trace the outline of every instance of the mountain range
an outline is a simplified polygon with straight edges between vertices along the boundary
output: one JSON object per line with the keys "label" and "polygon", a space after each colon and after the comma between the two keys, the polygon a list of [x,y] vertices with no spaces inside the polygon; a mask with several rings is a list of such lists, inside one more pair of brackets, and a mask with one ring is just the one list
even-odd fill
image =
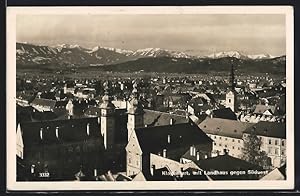
{"label": "mountain range", "polygon": [[134,50],[136,51],[98,46],[90,49],[82,47],[78,45],[71,45],[65,44],[53,46],[46,46],[24,43],[16,43],[16,61],[18,68],[27,67],[34,67],[38,68],[42,66],[52,67],[58,69],[72,67],[94,67],[108,71],[142,71],[140,70],[159,72],[200,72],[228,70],[228,66],[234,63],[242,70],[262,71],[277,72],[285,72],[285,56],[276,57],[267,54],[247,55],[237,51],[220,52],[204,56],[194,56],[181,52],[158,48],[149,48]]}

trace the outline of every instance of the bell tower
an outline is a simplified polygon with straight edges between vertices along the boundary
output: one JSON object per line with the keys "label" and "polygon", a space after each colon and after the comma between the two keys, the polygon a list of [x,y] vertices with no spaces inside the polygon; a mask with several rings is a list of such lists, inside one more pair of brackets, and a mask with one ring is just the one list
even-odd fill
{"label": "bell tower", "polygon": [[236,106],[236,96],[237,98],[235,88],[236,86],[234,72],[234,67],[232,62],[231,69],[230,79],[231,85],[231,89],[226,93],[226,97],[225,106],[229,108],[234,112],[236,112],[237,107]]}
{"label": "bell tower", "polygon": [[109,92],[109,84],[110,83],[106,82],[103,84],[104,86],[105,93],[102,99],[103,102],[100,104],[101,114],[100,118],[101,124],[101,134],[103,137],[105,150],[113,147],[115,135],[115,107],[113,103],[112,104],[112,99]]}
{"label": "bell tower", "polygon": [[136,128],[144,127],[144,112],[143,107],[139,100],[138,92],[137,87],[137,83],[135,82],[134,81],[133,88],[131,95],[131,98],[127,113],[128,113],[127,132],[128,130],[128,142],[130,138],[130,137],[132,133],[135,129]]}

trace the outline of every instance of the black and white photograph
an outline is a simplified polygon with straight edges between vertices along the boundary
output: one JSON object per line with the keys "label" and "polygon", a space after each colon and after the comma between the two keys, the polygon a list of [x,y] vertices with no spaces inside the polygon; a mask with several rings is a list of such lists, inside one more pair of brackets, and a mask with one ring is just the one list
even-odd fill
{"label": "black and white photograph", "polygon": [[7,178],[9,190],[77,190],[179,189],[291,189],[294,185],[294,167],[293,28],[293,8],[286,6],[237,6],[123,7],[47,7],[8,8],[7,49],[8,53],[7,90]]}

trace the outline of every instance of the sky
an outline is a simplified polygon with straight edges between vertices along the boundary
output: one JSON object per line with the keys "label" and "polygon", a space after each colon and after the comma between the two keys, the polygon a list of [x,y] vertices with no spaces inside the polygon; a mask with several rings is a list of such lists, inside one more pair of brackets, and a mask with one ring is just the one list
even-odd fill
{"label": "sky", "polygon": [[207,55],[215,52],[228,51],[238,51],[248,54],[262,54],[281,55],[285,54],[285,43],[286,39],[285,24],[285,15],[262,15],[252,14],[242,15],[232,14],[220,15],[196,14],[190,15],[186,14],[160,15],[95,15],[87,14],[85,15],[18,15],[16,24],[17,38],[17,42],[25,42],[42,45],[48,45],[52,46],[65,43],[68,44],[77,44],[88,48],[92,48],[96,46],[101,46],[119,48],[133,50],[144,48],[161,48],[178,51],[182,51],[194,55]]}

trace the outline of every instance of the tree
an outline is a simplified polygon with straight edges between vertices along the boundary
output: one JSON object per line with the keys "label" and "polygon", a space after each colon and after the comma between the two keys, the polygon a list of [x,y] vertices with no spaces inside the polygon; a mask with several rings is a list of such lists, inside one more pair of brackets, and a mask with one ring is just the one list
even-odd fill
{"label": "tree", "polygon": [[266,169],[269,169],[271,165],[270,160],[271,159],[267,156],[266,152],[261,150],[262,141],[261,140],[257,135],[255,131],[255,129],[253,129],[253,131],[245,136],[244,139],[244,145],[242,149],[243,155],[242,154],[242,159],[248,162],[253,164],[258,165]]}

